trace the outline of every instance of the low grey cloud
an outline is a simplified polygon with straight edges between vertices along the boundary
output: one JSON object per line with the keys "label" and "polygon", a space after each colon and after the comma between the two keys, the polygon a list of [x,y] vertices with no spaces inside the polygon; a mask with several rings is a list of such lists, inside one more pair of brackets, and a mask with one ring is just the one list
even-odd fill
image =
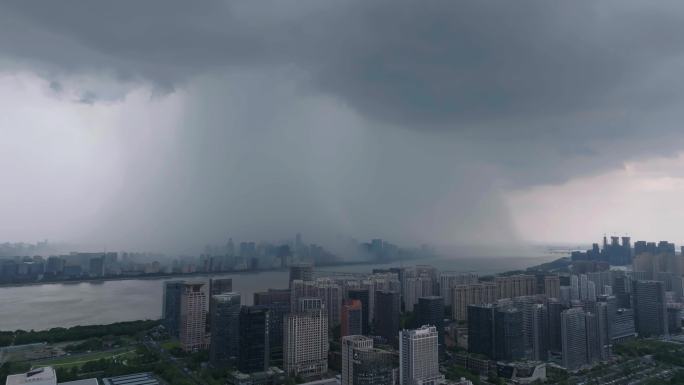
{"label": "low grey cloud", "polygon": [[[163,95],[182,88],[197,102],[190,106],[179,150],[185,154],[174,169],[191,180],[183,194],[203,198],[188,207],[189,223],[217,216],[211,227],[226,227],[220,216],[240,212],[236,206],[206,204],[222,199],[220,191],[238,191],[231,183],[239,180],[245,194],[256,194],[254,202],[276,202],[267,215],[254,222],[255,229],[288,218],[309,228],[321,227],[317,220],[282,207],[312,204],[337,227],[334,231],[368,234],[386,225],[390,236],[427,238],[439,228],[450,229],[432,239],[449,242],[449,233],[468,232],[457,240],[486,238],[474,234],[489,228],[514,236],[496,196],[503,190],[561,181],[622,166],[625,161],[658,156],[674,156],[683,143],[680,127],[683,83],[678,74],[684,61],[684,6],[677,2],[595,1],[550,2],[544,1],[491,2],[477,1],[351,1],[343,2],[293,1],[235,2],[125,1],[96,4],[84,1],[37,3],[15,0],[0,4],[0,55],[51,79],[77,75],[106,76],[133,87],[144,83]],[[327,158],[315,152],[318,147],[334,151],[335,132],[357,132],[344,125],[363,127],[355,134],[341,134],[353,147],[375,143],[375,148],[364,147],[356,160],[346,153]],[[323,110],[332,104],[339,122],[329,122],[305,106]],[[349,185],[329,174],[347,167]],[[474,224],[473,234],[457,224],[459,217]],[[162,180],[144,194],[156,194],[169,180]],[[179,206],[179,195],[158,207]],[[224,165],[238,162],[244,167],[227,172]],[[444,212],[434,211],[435,201],[450,209]],[[427,227],[429,215],[444,218]],[[303,181],[289,167],[306,171]],[[257,189],[278,189],[260,197]],[[303,127],[308,124],[330,125],[335,128]],[[319,157],[328,160],[317,167],[311,166]],[[246,210],[254,213],[254,204],[245,204]],[[133,197],[118,202],[125,207]]]}

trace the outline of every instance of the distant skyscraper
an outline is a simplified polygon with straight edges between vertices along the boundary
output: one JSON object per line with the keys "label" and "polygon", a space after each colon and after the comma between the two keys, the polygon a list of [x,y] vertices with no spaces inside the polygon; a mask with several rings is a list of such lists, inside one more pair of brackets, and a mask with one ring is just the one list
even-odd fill
{"label": "distant skyscraper", "polygon": [[377,291],[375,294],[375,315],[375,334],[384,338],[387,342],[396,348],[398,345],[398,334],[400,327],[400,297],[398,292],[392,291]]}
{"label": "distant skyscraper", "polygon": [[313,281],[313,265],[308,263],[300,263],[290,266],[290,270],[289,281],[291,284],[293,280],[309,281]]}
{"label": "distant skyscraper", "polygon": [[237,363],[240,351],[240,324],[241,298],[240,293],[234,292],[218,294],[211,296],[212,306],[211,321],[210,356],[210,360],[213,366],[222,367]]}
{"label": "distant skyscraper", "polygon": [[558,275],[548,275],[544,277],[544,293],[547,298],[560,298],[560,280]]}
{"label": "distant skyscraper", "polygon": [[286,372],[293,376],[311,377],[320,376],[328,371],[328,328],[327,315],[322,300],[315,298],[301,298],[299,302],[297,312],[289,314],[287,318],[284,336],[285,346],[284,363]]}
{"label": "distant skyscraper", "polygon": [[162,317],[162,323],[171,336],[179,338],[181,306],[181,295],[185,282],[177,280],[178,281],[167,281],[164,283],[164,287]]}
{"label": "distant skyscraper", "polygon": [[399,351],[400,357],[400,385],[437,385],[445,378],[439,373],[438,344],[437,328],[431,326],[427,326],[413,330],[402,330],[399,337],[400,343]]}
{"label": "distant skyscraper", "polygon": [[664,335],[668,334],[668,328],[666,308],[665,290],[664,283],[659,281],[636,281],[633,286],[633,296],[635,315],[635,324],[637,333],[642,337]]}
{"label": "distant skyscraper", "polygon": [[340,324],[341,311],[341,307],[343,296],[343,292],[341,286],[335,283],[318,280],[316,282],[317,297],[322,299],[328,314],[328,321],[332,328]]}
{"label": "distant skyscraper", "polygon": [[587,345],[587,340],[586,319],[584,311],[580,308],[572,308],[562,312],[561,317],[562,353],[562,363],[564,367],[571,371],[576,370],[588,362]]}
{"label": "distant skyscraper", "polygon": [[244,373],[249,373],[266,371],[269,366],[270,351],[269,344],[269,309],[260,306],[242,307],[239,317],[239,350],[238,369]]}
{"label": "distant skyscraper", "polygon": [[89,275],[92,277],[102,277],[104,274],[104,256],[100,256],[95,258],[91,258],[89,262]]}
{"label": "distant skyscraper", "polygon": [[197,351],[206,348],[206,317],[208,309],[207,291],[204,283],[184,283],[181,292],[180,310],[179,337],[182,349],[186,351]]}
{"label": "distant skyscraper", "polygon": [[210,296],[219,294],[228,293],[233,291],[232,286],[232,278],[210,278],[209,283]]}
{"label": "distant skyscraper", "polygon": [[359,288],[355,288],[353,289],[349,289],[347,295],[349,299],[355,299],[360,301],[362,305],[362,335],[368,335],[370,331],[369,329],[370,321],[370,297],[368,288],[363,289]]}

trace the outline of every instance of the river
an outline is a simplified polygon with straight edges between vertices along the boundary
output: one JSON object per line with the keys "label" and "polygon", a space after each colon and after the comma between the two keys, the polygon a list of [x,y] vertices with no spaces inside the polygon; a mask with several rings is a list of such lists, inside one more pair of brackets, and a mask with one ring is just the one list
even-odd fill
{"label": "river", "polygon": [[[0,287],[0,330],[41,330],[56,327],[68,327],[77,325],[98,324],[145,319],[158,319],[161,314],[163,283],[170,278],[158,279],[138,279],[92,282],[47,284],[7,287]],[[473,258],[440,259],[413,261],[406,261],[402,263],[351,265],[325,267],[320,270],[327,271],[358,273],[369,272],[374,268],[385,268],[393,266],[410,266],[418,263],[429,264],[442,271],[473,271],[483,275],[524,268],[552,260],[557,257],[541,257]],[[266,272],[229,274],[219,276],[233,278],[233,289],[242,293],[242,302],[246,305],[251,305],[254,292],[262,291],[268,288],[286,288],[288,284],[288,271],[267,271]],[[201,277],[193,277],[188,279],[204,279]],[[316,275],[325,275],[323,271]]]}

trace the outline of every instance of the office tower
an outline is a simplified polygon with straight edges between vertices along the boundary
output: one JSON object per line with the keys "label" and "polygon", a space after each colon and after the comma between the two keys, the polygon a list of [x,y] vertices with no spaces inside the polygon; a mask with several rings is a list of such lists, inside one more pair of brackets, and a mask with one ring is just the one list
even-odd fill
{"label": "office tower", "polygon": [[513,298],[515,297],[535,295],[536,289],[536,279],[534,275],[513,275],[509,276],[497,276],[494,281],[496,288],[496,293],[497,299]]}
{"label": "office tower", "polygon": [[571,303],[571,287],[569,286],[561,286],[560,289],[560,294],[559,301],[567,306]]}
{"label": "office tower", "polygon": [[422,297],[418,299],[418,304],[416,307],[416,317],[418,324],[422,326],[424,325],[435,326],[438,334],[438,341],[440,354],[443,354],[444,344],[444,328],[443,324],[444,316],[444,302],[442,297],[438,296],[429,296],[427,297]]}
{"label": "office tower", "polygon": [[496,301],[496,285],[493,283],[485,282],[483,283],[457,286],[453,289],[452,304],[452,308],[453,318],[458,321],[466,321],[468,318],[468,306],[492,303]]}
{"label": "office tower", "polygon": [[631,308],[631,281],[627,276],[623,275],[616,275],[613,280],[613,292],[616,298],[618,308]]}
{"label": "office tower", "polygon": [[90,259],[89,264],[89,275],[92,277],[102,277],[104,274],[104,256],[94,258]]}
{"label": "office tower", "polygon": [[269,289],[264,292],[255,292],[253,295],[253,301],[254,305],[268,305],[276,303],[281,304],[285,303],[289,306],[291,298],[291,294],[290,289]]}
{"label": "office tower", "polygon": [[316,297],[321,298],[328,313],[328,321],[332,328],[340,324],[340,318],[341,306],[343,298],[343,292],[341,286],[330,281],[318,280],[316,283],[316,289],[317,293]]}
{"label": "office tower", "polygon": [[496,355],[495,350],[495,319],[494,315],[495,309],[494,305],[490,304],[479,304],[477,305],[470,305],[467,307],[468,311],[468,352],[472,353],[481,354],[493,359]]}
{"label": "office tower", "polygon": [[254,293],[254,305],[266,307],[269,311],[269,334],[270,364],[279,367],[283,367],[283,348],[284,324],[287,315],[290,311],[290,289],[269,289],[265,292],[258,292]]}
{"label": "office tower", "polygon": [[559,302],[550,302],[547,304],[548,320],[549,346],[549,350],[556,353],[560,353],[562,349],[561,314],[567,307],[563,304]]}
{"label": "office tower", "polygon": [[547,298],[560,298],[560,279],[558,275],[545,275],[544,278],[544,293]]}
{"label": "office tower", "polygon": [[206,317],[208,308],[206,287],[204,283],[194,283],[184,283],[181,289],[180,310],[179,335],[181,346],[183,350],[193,352],[206,348]]}
{"label": "office tower", "polygon": [[596,339],[594,343],[593,351],[598,352],[595,355],[597,360],[604,361],[609,359],[611,354],[610,325],[613,318],[610,313],[615,311],[613,303],[601,301],[596,303],[595,312],[595,317]]}
{"label": "office tower", "polygon": [[539,361],[545,361],[548,359],[549,341],[549,334],[548,323],[549,323],[547,307],[542,304],[535,304],[532,309],[532,359]]}
{"label": "office tower", "polygon": [[287,316],[284,334],[284,364],[286,372],[291,376],[311,377],[320,376],[328,371],[328,328],[327,315],[322,300],[318,298],[301,298],[299,302],[297,311]]}
{"label": "office tower", "polygon": [[474,273],[441,272],[439,277],[440,281],[440,286],[439,295],[443,297],[445,306],[452,306],[453,299],[452,301],[453,288],[460,285],[474,284],[478,282],[478,275]]}
{"label": "office tower", "polygon": [[373,340],[374,339],[359,335],[351,335],[342,337],[342,346],[341,350],[342,356],[342,364],[341,381],[342,385],[353,385],[353,378],[354,362],[356,359],[359,350],[367,350],[373,348]]}
{"label": "office tower", "polygon": [[375,334],[383,338],[388,343],[396,348],[398,345],[398,334],[400,327],[400,299],[399,292],[393,291],[376,291],[375,312],[378,316],[375,317],[374,328]]}
{"label": "office tower", "polygon": [[521,297],[516,297],[509,301],[522,313],[522,322],[523,346],[527,356],[532,355],[533,347],[534,312],[534,308],[537,303],[536,296],[525,296]]}
{"label": "office tower", "polygon": [[561,317],[562,353],[562,365],[570,371],[576,370],[587,363],[587,342],[586,319],[584,311],[580,308],[572,308],[562,312]]}
{"label": "office tower", "polygon": [[289,279],[290,285],[294,280],[309,281],[313,281],[313,265],[308,263],[301,263],[290,266],[289,275]]}
{"label": "office tower", "polygon": [[210,296],[219,294],[228,293],[233,291],[232,286],[232,278],[211,278],[209,281],[209,286]]}
{"label": "office tower", "polygon": [[636,333],[634,317],[634,309],[617,309],[612,318],[612,321],[610,325],[610,340],[613,345],[636,337]]}
{"label": "office tower", "polygon": [[176,280],[174,281],[167,281],[164,283],[164,287],[162,317],[162,323],[171,336],[178,338],[179,337],[180,323],[181,295],[185,282],[183,281]]}
{"label": "office tower", "polygon": [[350,335],[363,335],[363,326],[362,304],[360,300],[352,299],[348,299],[343,302],[341,316],[341,335],[342,337]]}
{"label": "office tower", "polygon": [[439,373],[438,352],[438,334],[436,328],[431,326],[426,326],[413,330],[402,330],[399,337],[400,343],[399,349],[400,359],[400,385],[435,385],[440,383],[444,377]]}
{"label": "office tower", "polygon": [[521,311],[513,307],[497,308],[494,314],[494,339],[495,355],[494,359],[512,361],[522,359],[525,355],[523,327],[523,315]]}
{"label": "office tower", "polygon": [[50,256],[47,261],[46,269],[46,273],[54,276],[62,274],[64,267],[64,260],[57,256]]}
{"label": "office tower", "polygon": [[600,360],[600,347],[599,334],[597,326],[597,318],[595,313],[585,311],[585,319],[586,341],[587,345],[586,347],[587,359],[587,363],[593,364]]}
{"label": "office tower", "polygon": [[635,324],[637,333],[642,337],[665,335],[668,334],[665,293],[664,284],[658,281],[636,281],[633,286],[633,296],[635,315]]}
{"label": "office tower", "polygon": [[570,278],[570,299],[571,301],[575,301],[580,300],[580,288],[579,277],[576,275],[571,275]]}
{"label": "office tower", "polygon": [[302,298],[318,298],[318,289],[313,281],[294,280],[290,282],[290,301],[291,311],[296,311],[299,305],[299,300]]}
{"label": "office tower", "polygon": [[405,312],[413,312],[415,306],[418,302],[418,298],[433,295],[434,283],[433,279],[425,273],[419,276],[406,279],[404,288],[405,290],[404,298]]}
{"label": "office tower", "polygon": [[369,328],[370,323],[369,319],[370,315],[370,310],[369,312],[370,304],[369,289],[367,288],[364,289],[360,288],[356,288],[347,290],[347,295],[348,299],[352,299],[359,300],[362,305],[362,335],[368,335],[370,331]]}
{"label": "office tower", "polygon": [[[232,278],[209,278],[209,313],[211,316],[213,303],[211,299],[214,295],[232,292]],[[211,331],[211,327],[209,330]]]}
{"label": "office tower", "polygon": [[353,378],[352,383],[355,385],[381,385],[394,384],[396,380],[397,363],[396,356],[389,352],[378,349],[362,349],[356,351],[356,358],[353,363]]}
{"label": "office tower", "polygon": [[211,333],[209,351],[210,362],[216,367],[222,367],[235,364],[239,356],[240,328],[241,294],[236,292],[229,292],[211,296],[212,306],[212,312],[210,316]]}
{"label": "office tower", "polygon": [[587,281],[587,294],[585,299],[583,300],[587,301],[594,302],[596,301],[596,295],[597,295],[595,283],[591,281]]}
{"label": "office tower", "polygon": [[270,348],[269,330],[270,318],[269,310],[266,307],[258,306],[242,307],[239,316],[239,346],[238,369],[244,373],[249,373],[265,371],[269,368]]}
{"label": "office tower", "polygon": [[588,299],[588,278],[586,274],[581,274],[579,277],[579,299],[583,301],[589,300]]}
{"label": "office tower", "polygon": [[682,328],[681,321],[681,309],[674,307],[667,307],[668,332],[671,334],[676,334],[681,333]]}

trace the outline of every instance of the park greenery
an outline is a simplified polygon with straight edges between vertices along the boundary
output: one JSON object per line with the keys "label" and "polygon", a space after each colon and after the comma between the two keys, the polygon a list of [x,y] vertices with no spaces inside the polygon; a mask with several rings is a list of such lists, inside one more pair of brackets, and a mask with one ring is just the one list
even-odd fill
{"label": "park greenery", "polygon": [[44,342],[51,343],[87,340],[93,338],[101,338],[107,336],[133,336],[140,332],[146,331],[158,325],[159,321],[146,320],[144,321],[137,321],[121,322],[105,325],[76,326],[68,328],[53,328],[48,330],[38,331],[27,331],[21,330],[0,332],[0,346],[19,345]]}

